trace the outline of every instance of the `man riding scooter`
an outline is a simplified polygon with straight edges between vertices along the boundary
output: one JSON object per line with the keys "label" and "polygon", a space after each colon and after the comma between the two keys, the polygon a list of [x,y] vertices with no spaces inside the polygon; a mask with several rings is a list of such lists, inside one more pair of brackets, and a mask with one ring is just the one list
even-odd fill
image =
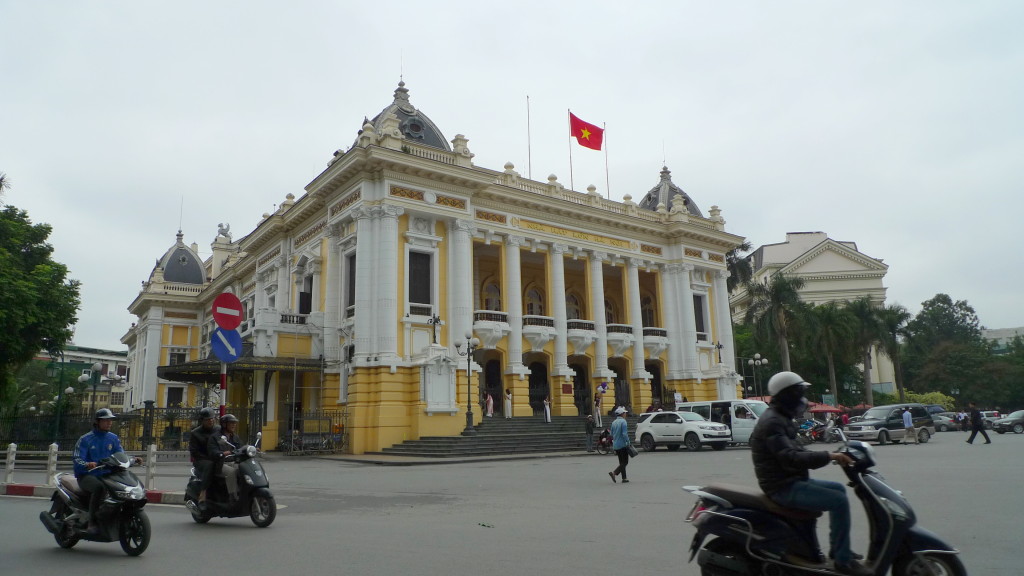
{"label": "man riding scooter", "polygon": [[[96,412],[92,431],[81,436],[77,442],[73,453],[74,473],[82,490],[90,493],[88,529],[90,533],[97,533],[96,514],[103,500],[106,489],[100,477],[111,473],[109,469],[99,466],[99,462],[115,453],[123,452],[119,437],[109,431],[116,416],[107,408],[102,408]],[[141,463],[141,459],[135,458],[136,464]]]}
{"label": "man riding scooter", "polygon": [[224,477],[229,496],[232,502],[238,499],[238,466],[224,461],[225,457],[229,456],[245,443],[235,434],[239,420],[232,414],[226,414],[221,420],[221,427],[219,433],[211,434],[208,449],[208,453],[218,458],[213,476]]}
{"label": "man riding scooter", "polygon": [[199,414],[200,425],[190,431],[189,450],[191,459],[201,483],[201,489],[198,500],[199,510],[206,510],[206,495],[210,480],[214,472],[214,466],[217,461],[217,451],[210,452],[209,448],[211,437],[220,431],[214,424],[214,411],[210,408],[203,408]]}
{"label": "man riding scooter", "polygon": [[855,576],[870,576],[874,572],[859,562],[862,557],[850,551],[850,508],[845,487],[842,483],[811,479],[808,470],[822,467],[831,462],[848,467],[854,462],[849,456],[839,452],[809,451],[796,441],[797,431],[792,419],[801,415],[807,407],[805,388],[811,385],[794,372],[780,372],[769,379],[768,388],[771,399],[770,407],[758,420],[750,439],[751,452],[759,486],[773,501],[784,507],[819,512],[828,511],[830,515],[830,555],[834,560],[837,571]]}

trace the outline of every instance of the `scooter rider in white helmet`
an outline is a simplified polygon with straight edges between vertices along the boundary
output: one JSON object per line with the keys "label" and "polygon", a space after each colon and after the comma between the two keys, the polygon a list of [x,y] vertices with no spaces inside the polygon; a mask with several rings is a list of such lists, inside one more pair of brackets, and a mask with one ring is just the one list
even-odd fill
{"label": "scooter rider in white helmet", "polygon": [[750,439],[751,452],[759,486],[773,501],[785,507],[820,512],[828,511],[830,518],[830,554],[838,571],[855,576],[869,576],[874,572],[858,561],[863,557],[852,552],[850,548],[850,507],[844,484],[836,482],[810,479],[809,470],[823,467],[832,461],[845,467],[854,463],[850,457],[840,452],[810,451],[796,441],[797,429],[793,419],[799,417],[806,409],[805,389],[810,385],[794,372],[781,372],[771,377],[768,384],[768,391],[772,398],[769,409],[759,418]]}

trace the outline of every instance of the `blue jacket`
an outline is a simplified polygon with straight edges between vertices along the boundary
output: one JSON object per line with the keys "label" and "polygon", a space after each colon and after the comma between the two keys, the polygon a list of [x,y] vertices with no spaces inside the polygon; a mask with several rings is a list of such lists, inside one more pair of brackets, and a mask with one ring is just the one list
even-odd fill
{"label": "blue jacket", "polygon": [[76,478],[89,474],[96,476],[102,476],[108,474],[109,470],[99,467],[89,471],[86,466],[88,462],[99,462],[103,459],[115,453],[123,451],[118,435],[95,428],[90,432],[85,434],[79,438],[73,453],[74,471]]}
{"label": "blue jacket", "polygon": [[624,448],[630,444],[628,433],[628,426],[626,421],[621,415],[613,421],[611,428],[611,434],[613,441],[613,449],[618,450]]}

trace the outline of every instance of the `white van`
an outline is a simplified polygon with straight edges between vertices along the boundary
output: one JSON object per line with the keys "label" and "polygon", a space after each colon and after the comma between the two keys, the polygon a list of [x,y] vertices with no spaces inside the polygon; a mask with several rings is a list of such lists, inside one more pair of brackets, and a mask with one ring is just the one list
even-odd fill
{"label": "white van", "polygon": [[726,424],[731,430],[733,443],[749,443],[750,436],[758,418],[767,410],[768,406],[764,401],[736,399],[736,400],[681,402],[676,402],[676,411],[688,411],[700,414],[708,420]]}

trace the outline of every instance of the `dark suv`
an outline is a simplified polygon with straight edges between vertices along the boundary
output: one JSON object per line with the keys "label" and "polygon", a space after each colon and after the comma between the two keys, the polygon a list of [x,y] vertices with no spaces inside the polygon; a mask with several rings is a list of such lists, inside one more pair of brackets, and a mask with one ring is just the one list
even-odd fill
{"label": "dark suv", "polygon": [[997,420],[993,424],[993,428],[997,433],[1002,434],[1011,431],[1017,434],[1024,433],[1024,410],[1017,410]]}
{"label": "dark suv", "polygon": [[935,432],[934,422],[925,406],[914,403],[876,406],[864,413],[861,420],[849,424],[846,428],[846,435],[851,439],[869,441],[876,441],[880,444],[885,444],[889,442],[899,442],[904,439],[905,431],[902,416],[904,407],[910,407],[911,413],[919,442],[926,443]]}

